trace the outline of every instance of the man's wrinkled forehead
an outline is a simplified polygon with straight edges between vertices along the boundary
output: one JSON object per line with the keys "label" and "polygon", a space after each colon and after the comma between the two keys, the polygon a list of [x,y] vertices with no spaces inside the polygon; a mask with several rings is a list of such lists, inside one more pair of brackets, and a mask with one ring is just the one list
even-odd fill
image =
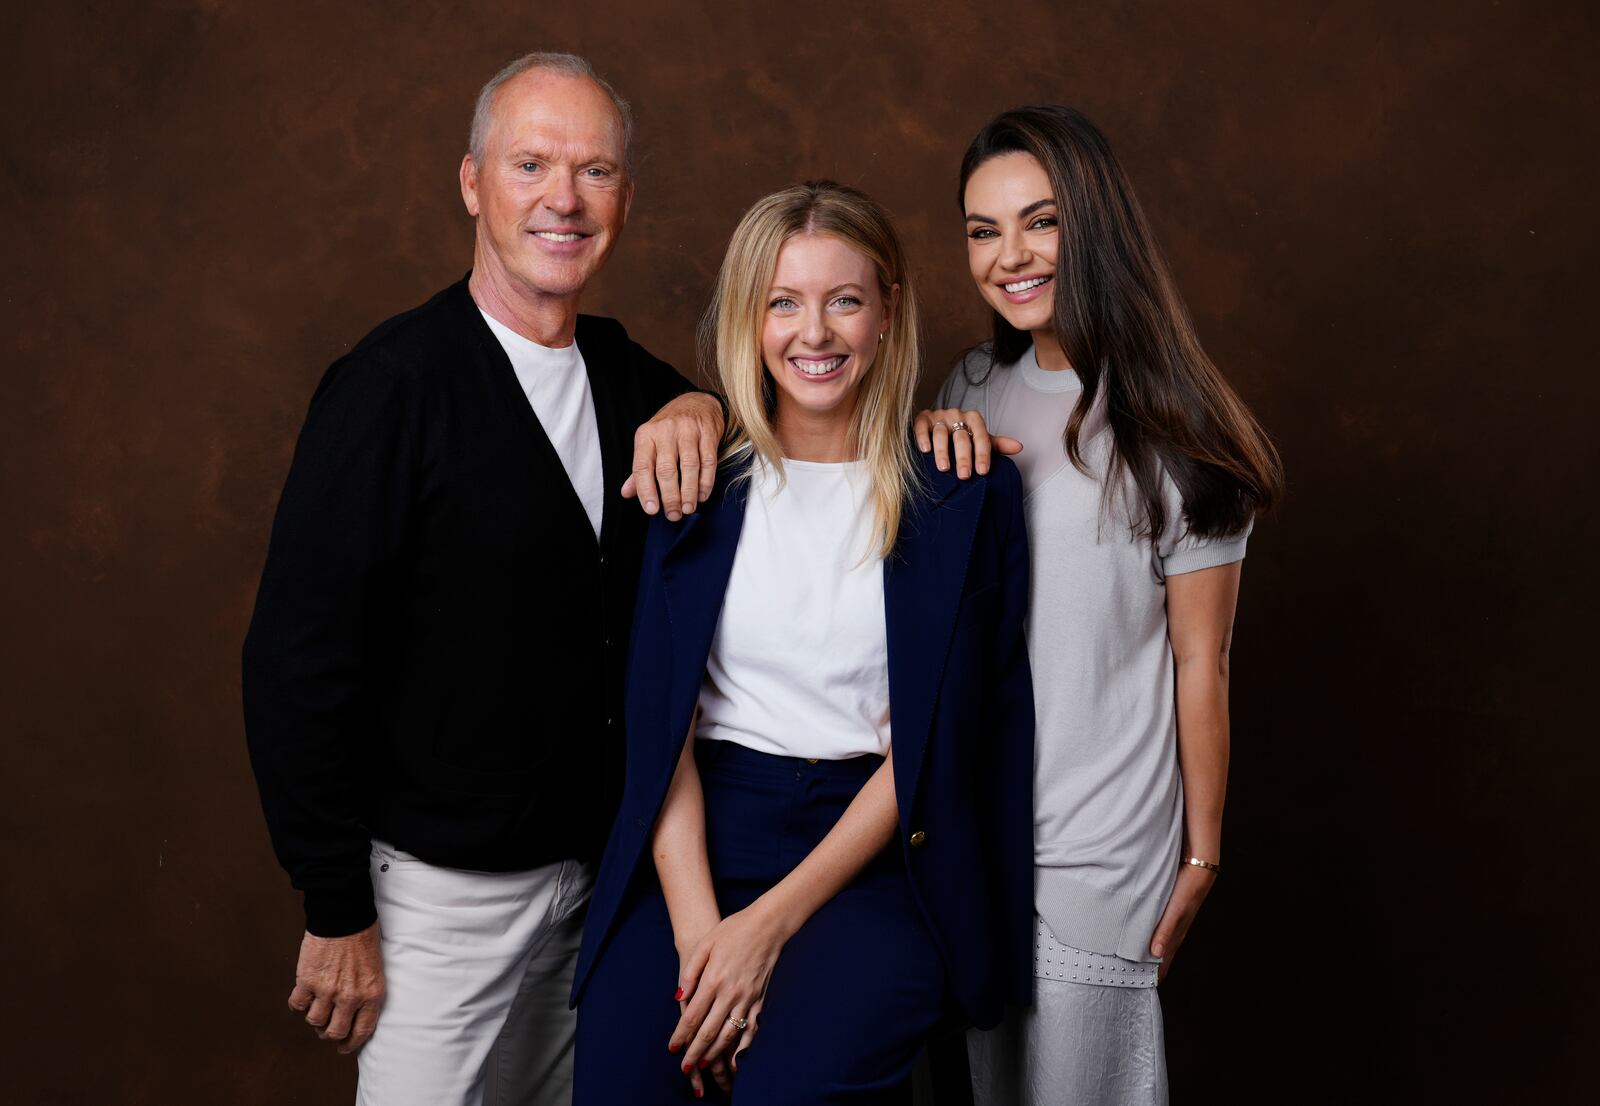
{"label": "man's wrinkled forehead", "polygon": [[591,79],[535,69],[509,81],[497,91],[493,104],[492,123],[486,144],[488,157],[533,154],[583,162],[605,161],[621,168],[625,159],[623,118],[604,90]]}

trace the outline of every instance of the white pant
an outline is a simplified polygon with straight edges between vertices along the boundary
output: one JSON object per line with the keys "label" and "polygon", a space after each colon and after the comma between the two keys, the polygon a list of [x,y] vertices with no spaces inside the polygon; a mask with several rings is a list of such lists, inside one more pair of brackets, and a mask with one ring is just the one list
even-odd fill
{"label": "white pant", "polygon": [[563,861],[526,872],[483,873],[437,867],[376,841],[371,852],[371,873],[379,918],[386,994],[375,1034],[359,1054],[358,1106],[566,1106],[570,1103],[575,1016],[567,1007],[593,871],[577,861]]}

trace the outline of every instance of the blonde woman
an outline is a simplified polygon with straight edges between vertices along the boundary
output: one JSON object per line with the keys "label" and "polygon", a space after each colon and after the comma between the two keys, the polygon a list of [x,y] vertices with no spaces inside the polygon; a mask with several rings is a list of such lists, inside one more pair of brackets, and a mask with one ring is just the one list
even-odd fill
{"label": "blonde woman", "polygon": [[1026,1001],[1030,984],[1032,698],[1023,627],[1028,585],[1019,478],[1004,460],[984,479],[962,483],[913,451],[908,434],[918,363],[916,303],[900,243],[884,211],[859,191],[824,181],[793,187],[759,200],[734,231],[701,340],[728,398],[731,426],[716,494],[683,524],[651,523],[629,660],[627,786],[592,898],[573,995],[579,1009],[575,1102],[583,1106],[715,1099],[767,1105],[882,1102],[903,1094],[918,1047],[940,1025],[994,1025],[1005,1002]]}

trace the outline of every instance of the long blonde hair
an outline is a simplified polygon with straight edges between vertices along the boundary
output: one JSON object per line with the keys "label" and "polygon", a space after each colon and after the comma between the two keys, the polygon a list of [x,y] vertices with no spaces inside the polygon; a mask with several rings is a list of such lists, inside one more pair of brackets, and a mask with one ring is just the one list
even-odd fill
{"label": "long blonde hair", "polygon": [[[711,304],[698,330],[702,369],[719,380],[730,410],[723,458],[746,454],[771,466],[782,480],[782,452],[772,422],[777,388],[763,362],[761,339],[769,292],[781,247],[799,234],[833,235],[863,254],[873,263],[884,300],[894,304],[890,321],[873,362],[863,376],[851,426],[859,460],[863,461],[872,482],[878,554],[888,557],[895,545],[906,502],[920,487],[920,473],[910,447],[909,430],[920,363],[918,307],[903,248],[885,210],[859,190],[830,181],[809,181],[763,197],[746,212],[730,239]],[[899,285],[898,301],[891,293]]]}

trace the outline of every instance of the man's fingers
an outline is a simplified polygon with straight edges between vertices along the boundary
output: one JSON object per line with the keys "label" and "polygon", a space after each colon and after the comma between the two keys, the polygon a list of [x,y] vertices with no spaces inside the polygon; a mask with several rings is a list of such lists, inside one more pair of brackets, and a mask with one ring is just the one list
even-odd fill
{"label": "man's fingers", "polygon": [[933,424],[932,413],[926,409],[917,414],[914,420],[914,437],[919,449],[925,453],[931,451],[932,445],[930,430]]}
{"label": "man's fingers", "polygon": [[682,512],[687,514],[694,510],[700,485],[700,475],[701,463],[698,438],[691,428],[686,427],[677,440],[677,454]]}
{"label": "man's fingers", "polygon": [[308,1011],[314,1000],[315,994],[310,988],[298,982],[290,993],[287,1001],[288,1007],[298,1013],[304,1014]]}
{"label": "man's fingers", "polygon": [[320,1031],[329,1023],[333,1010],[333,1004],[326,996],[319,994],[315,998],[305,1015],[305,1021],[314,1028]]}
{"label": "man's fingers", "polygon": [[1014,455],[1023,451],[1024,445],[1020,440],[1005,436],[993,436],[991,440],[994,448],[1004,455]]}
{"label": "man's fingers", "polygon": [[719,436],[708,427],[702,430],[699,446],[701,459],[698,502],[704,502],[708,500],[714,487],[716,475],[718,453],[720,444]]}
{"label": "man's fingers", "polygon": [[620,492],[622,498],[627,499],[634,498],[636,494],[636,486],[637,482],[635,477],[631,472],[621,487]]}
{"label": "man's fingers", "polygon": [[632,474],[638,499],[643,510],[649,515],[657,514],[659,506],[659,495],[654,478],[656,458],[654,439],[642,428],[636,433]]}
{"label": "man's fingers", "polygon": [[381,1007],[381,998],[363,1005],[356,1014],[349,1036],[337,1051],[342,1054],[350,1054],[358,1052],[374,1034],[378,1020]]}
{"label": "man's fingers", "polygon": [[666,455],[658,451],[654,468],[655,481],[660,494],[662,509],[670,521],[678,521],[681,517],[682,504],[678,479],[678,467],[676,457]]}
{"label": "man's fingers", "polygon": [[319,1039],[342,1042],[349,1036],[354,1018],[354,1000],[350,998],[343,998],[335,1002],[327,1023],[318,1033]]}

